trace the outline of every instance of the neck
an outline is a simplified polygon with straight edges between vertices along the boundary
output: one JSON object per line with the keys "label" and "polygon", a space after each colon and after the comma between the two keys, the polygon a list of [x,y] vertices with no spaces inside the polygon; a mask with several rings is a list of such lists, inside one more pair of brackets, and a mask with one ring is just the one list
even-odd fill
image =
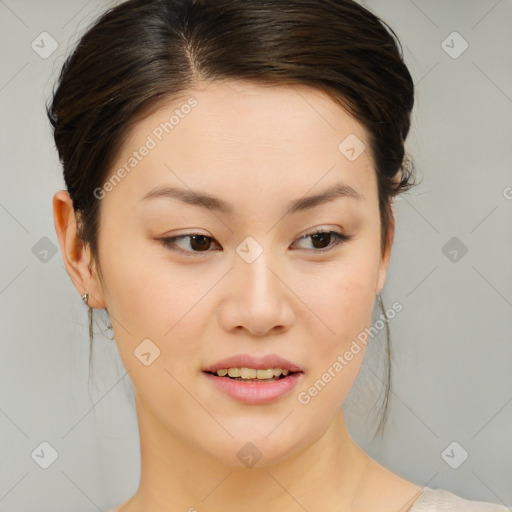
{"label": "neck", "polygon": [[156,510],[160,512],[183,511],[209,511],[238,512],[242,509],[276,512],[284,510],[314,510],[318,512],[337,510],[351,510],[357,493],[370,460],[354,442],[348,433],[342,410],[338,413],[328,429],[311,444],[277,464],[260,468],[256,465],[250,468],[233,467],[225,464],[179,438],[162,425],[147,406],[143,398],[136,394],[137,412],[141,451],[141,476],[137,492],[127,504],[121,508],[122,512],[135,512]]}

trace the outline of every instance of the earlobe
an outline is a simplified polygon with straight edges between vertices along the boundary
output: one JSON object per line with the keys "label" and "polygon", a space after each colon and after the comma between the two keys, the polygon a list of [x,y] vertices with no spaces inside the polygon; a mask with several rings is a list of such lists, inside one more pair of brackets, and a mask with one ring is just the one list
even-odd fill
{"label": "earlobe", "polygon": [[89,294],[88,305],[95,308],[104,308],[105,304],[102,289],[97,277],[91,271],[92,265],[89,248],[87,248],[78,234],[76,219],[73,203],[67,191],[62,190],[54,194],[53,203],[54,224],[66,270],[76,289],[81,297],[85,293]]}

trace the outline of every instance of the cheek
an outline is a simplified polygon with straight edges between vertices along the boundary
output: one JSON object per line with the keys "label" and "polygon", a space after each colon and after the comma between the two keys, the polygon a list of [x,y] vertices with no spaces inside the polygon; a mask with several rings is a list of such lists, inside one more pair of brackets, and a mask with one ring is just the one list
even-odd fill
{"label": "cheek", "polygon": [[[159,246],[157,241],[149,240],[135,230],[127,229],[122,233],[106,223],[103,233],[109,233],[100,242],[100,258],[105,284],[105,293],[108,309],[116,316],[115,320],[126,327],[128,331],[134,330],[143,335],[156,334],[160,337],[167,332],[186,311],[186,306],[197,300],[198,291],[193,282],[192,265],[182,270],[166,259],[165,248]],[[115,218],[115,214],[107,215],[108,220]]]}
{"label": "cheek", "polygon": [[361,242],[352,252],[347,249],[346,253],[335,263],[323,266],[316,275],[309,277],[303,289],[303,297],[311,311],[315,312],[318,318],[312,317],[314,321],[305,323],[313,328],[310,335],[314,343],[311,354],[312,358],[312,371],[307,386],[314,385],[320,378],[321,398],[316,402],[342,404],[350,391],[360,369],[366,349],[365,331],[371,324],[375,301],[375,285],[378,273],[378,245],[373,243],[365,244]]}
{"label": "cheek", "polygon": [[324,323],[329,326],[329,330],[317,321],[308,323],[322,326],[321,330],[315,329],[311,331],[310,360],[309,371],[303,385],[297,392],[297,400],[302,416],[310,418],[310,424],[320,428],[332,422],[336,414],[341,411],[361,368],[366,350],[366,343],[357,337],[370,325],[375,301],[373,282],[374,271],[359,260],[359,265],[343,265],[336,273],[330,272],[331,280],[323,289],[323,293],[316,295],[317,301],[311,308],[316,310]]}
{"label": "cheek", "polygon": [[379,260],[375,257],[376,247],[361,244],[357,249],[352,250],[347,247],[345,252],[335,262],[323,263],[309,271],[306,278],[303,282],[301,296],[308,307],[317,315],[319,320],[323,322],[324,339],[334,343],[348,340],[348,337],[356,335],[370,323],[376,297],[375,290],[379,267]]}
{"label": "cheek", "polygon": [[[127,369],[136,372],[140,371],[141,361],[136,359],[136,353],[143,351],[159,355],[151,365],[151,369],[163,368],[185,368],[195,360],[200,353],[198,345],[204,325],[205,311],[208,301],[203,299],[218,280],[218,276],[199,272],[195,265],[186,265],[179,268],[166,259],[165,250],[155,247],[148,251],[147,243],[120,237],[117,241],[113,238],[104,244],[104,255],[102,269],[105,276],[107,295],[106,299],[121,357]],[[113,254],[124,254],[122,258],[112,257]],[[145,341],[146,345],[141,345],[142,341],[150,339],[151,343]],[[145,387],[153,385],[149,382],[144,384]]]}

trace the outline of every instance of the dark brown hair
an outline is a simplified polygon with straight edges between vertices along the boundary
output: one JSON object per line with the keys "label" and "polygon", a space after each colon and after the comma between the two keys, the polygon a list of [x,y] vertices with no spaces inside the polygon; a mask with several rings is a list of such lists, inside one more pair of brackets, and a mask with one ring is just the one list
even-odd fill
{"label": "dark brown hair", "polygon": [[[391,207],[393,197],[413,186],[413,163],[404,152],[404,143],[410,129],[410,115],[414,101],[414,84],[403,59],[401,45],[394,31],[376,15],[352,0],[129,0],[109,9],[89,28],[63,66],[52,102],[47,108],[64,174],[65,182],[77,215],[80,238],[90,246],[93,264],[101,279],[98,257],[98,230],[100,222],[101,200],[92,192],[108,180],[112,165],[130,130],[137,121],[153,112],[166,101],[178,98],[199,81],[247,80],[262,84],[305,85],[327,94],[365,127],[377,177],[381,226],[381,247],[384,252],[392,212]],[[386,322],[388,364],[384,414],[378,429],[383,426],[387,411],[391,374],[389,330]]]}

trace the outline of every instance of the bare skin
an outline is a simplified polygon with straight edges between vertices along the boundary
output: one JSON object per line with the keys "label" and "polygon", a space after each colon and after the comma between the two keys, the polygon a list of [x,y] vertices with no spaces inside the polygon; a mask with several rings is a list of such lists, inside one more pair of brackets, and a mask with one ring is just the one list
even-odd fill
{"label": "bare skin", "polygon": [[[329,98],[307,87],[270,87],[240,82],[201,84],[134,125],[111,171],[121,169],[137,151],[137,163],[108,189],[102,189],[98,264],[92,261],[90,251],[77,236],[74,211],[67,191],[56,192],[53,202],[55,225],[67,271],[80,294],[90,293],[89,305],[109,311],[119,353],[134,385],[141,450],[141,479],[136,494],[121,506],[120,512],[194,512],[285,511],[406,512],[423,488],[382,467],[355,444],[346,428],[342,406],[354,383],[364,357],[366,344],[307,405],[298,400],[371,323],[375,299],[385,282],[395,227],[392,221],[384,255],[380,250],[380,225],[376,174],[363,126]],[[241,353],[276,354],[296,362],[304,372],[296,388],[269,404],[245,404],[222,393],[206,377],[202,369],[222,358]],[[231,204],[232,214],[166,198],[142,199],[150,190],[163,185],[207,193]],[[344,196],[292,213],[285,210],[289,202],[317,194],[338,182],[352,187],[361,198]],[[367,146],[352,162],[337,147],[351,133]],[[250,235],[262,249],[262,254],[249,264],[235,250]],[[161,353],[150,365],[144,365],[133,352],[147,338]],[[250,441],[262,454],[256,465],[247,468],[236,453]],[[213,239],[203,251],[188,238],[178,239],[172,247],[162,245],[161,238],[197,234]],[[312,244],[317,227],[353,237],[339,244],[333,236],[320,246]],[[181,115],[169,133],[157,131],[178,109]],[[197,103],[193,108],[182,108],[192,96]]]}

